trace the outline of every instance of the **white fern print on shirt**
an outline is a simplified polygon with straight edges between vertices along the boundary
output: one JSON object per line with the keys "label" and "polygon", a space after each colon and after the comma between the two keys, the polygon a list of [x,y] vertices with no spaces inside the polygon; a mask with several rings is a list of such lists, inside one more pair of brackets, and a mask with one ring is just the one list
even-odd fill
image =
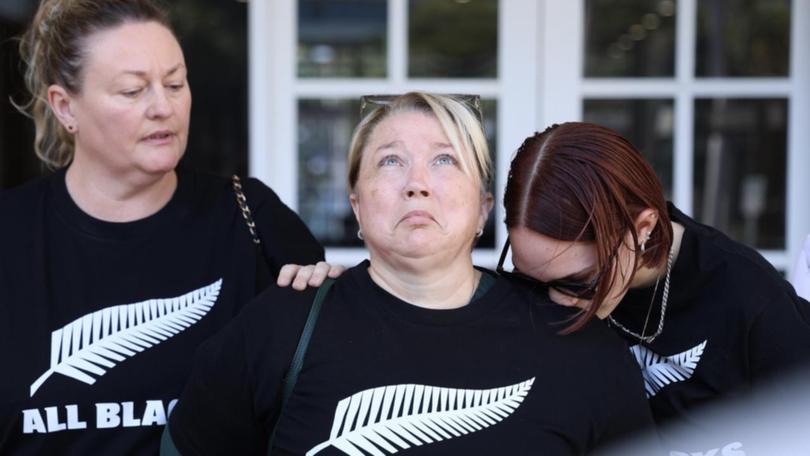
{"label": "white fern print on shirt", "polygon": [[340,401],[337,406],[329,439],[307,451],[306,456],[314,455],[332,445],[350,456],[364,456],[369,453],[378,456],[395,453],[399,450],[461,436],[484,429],[501,421],[511,415],[521,404],[530,391],[535,377],[514,385],[484,390],[457,389],[413,384],[406,384],[383,386],[359,392]]}
{"label": "white fern print on shirt", "polygon": [[91,385],[108,370],[145,349],[150,348],[179,333],[197,322],[210,311],[217,299],[222,285],[222,278],[211,284],[177,297],[165,299],[153,299],[131,304],[117,305],[96,311],[79,318],[51,333],[51,367],[30,386],[31,397],[54,372]]}
{"label": "white fern print on shirt", "polygon": [[645,383],[645,387],[648,398],[655,396],[662,389],[672,383],[684,381],[691,378],[700,360],[708,341],[704,341],[689,350],[673,355],[664,357],[639,344],[629,348],[641,368]]}

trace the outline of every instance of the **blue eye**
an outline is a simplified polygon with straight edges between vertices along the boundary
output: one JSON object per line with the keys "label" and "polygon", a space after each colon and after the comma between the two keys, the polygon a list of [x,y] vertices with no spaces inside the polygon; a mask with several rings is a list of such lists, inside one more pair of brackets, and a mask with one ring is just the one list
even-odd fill
{"label": "blue eye", "polygon": [[401,164],[401,160],[397,156],[393,155],[387,155],[380,160],[379,165],[380,166],[398,166]]}
{"label": "blue eye", "polygon": [[442,154],[436,158],[435,163],[439,165],[456,165],[459,163],[458,162],[454,156],[447,154]]}

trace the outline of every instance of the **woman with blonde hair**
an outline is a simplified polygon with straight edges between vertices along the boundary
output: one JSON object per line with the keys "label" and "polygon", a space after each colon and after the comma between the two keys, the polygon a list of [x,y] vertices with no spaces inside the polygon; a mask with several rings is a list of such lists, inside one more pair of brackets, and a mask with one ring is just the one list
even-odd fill
{"label": "woman with blonde hair", "polygon": [[483,130],[474,112],[453,97],[414,92],[398,96],[368,114],[356,128],[349,153],[349,198],[370,258],[345,272],[338,280],[304,293],[287,288],[270,288],[250,304],[227,328],[199,349],[192,376],[171,417],[162,448],[164,454],[290,454],[494,454],[583,454],[651,425],[638,370],[621,339],[597,321],[568,337],[557,336],[558,329],[574,313],[485,269],[473,267],[471,252],[492,207],[492,197],[486,190],[492,172]]}

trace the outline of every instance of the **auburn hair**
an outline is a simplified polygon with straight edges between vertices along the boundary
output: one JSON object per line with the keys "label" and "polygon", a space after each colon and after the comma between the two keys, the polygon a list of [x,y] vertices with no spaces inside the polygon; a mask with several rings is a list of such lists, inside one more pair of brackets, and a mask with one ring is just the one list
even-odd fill
{"label": "auburn hair", "polygon": [[[582,328],[594,316],[617,279],[619,271],[616,254],[629,231],[633,241],[634,265],[625,290],[640,266],[656,267],[665,263],[672,243],[672,229],[662,186],[651,166],[628,140],[609,128],[581,121],[550,125],[545,131],[529,136],[518,149],[511,163],[504,199],[507,227],[528,229],[557,240],[594,243],[597,254],[597,269],[600,274],[590,307],[582,311],[562,333],[567,334]],[[658,222],[642,253],[634,222],[639,214],[648,207],[658,211]]]}

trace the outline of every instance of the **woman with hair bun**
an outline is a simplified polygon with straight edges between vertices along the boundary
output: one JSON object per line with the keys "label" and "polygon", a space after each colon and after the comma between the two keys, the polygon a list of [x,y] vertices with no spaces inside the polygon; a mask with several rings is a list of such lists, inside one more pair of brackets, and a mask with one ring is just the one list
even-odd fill
{"label": "woman with hair bun", "polygon": [[188,375],[191,356],[200,343],[226,324],[286,263],[312,263],[323,259],[323,250],[298,217],[258,180],[236,181],[175,169],[186,148],[191,102],[185,59],[164,11],[152,0],[43,0],[20,45],[31,101],[22,107],[36,122],[35,151],[53,174],[0,194],[0,354],[4,367],[0,385],[0,454],[156,454],[162,428]]}

